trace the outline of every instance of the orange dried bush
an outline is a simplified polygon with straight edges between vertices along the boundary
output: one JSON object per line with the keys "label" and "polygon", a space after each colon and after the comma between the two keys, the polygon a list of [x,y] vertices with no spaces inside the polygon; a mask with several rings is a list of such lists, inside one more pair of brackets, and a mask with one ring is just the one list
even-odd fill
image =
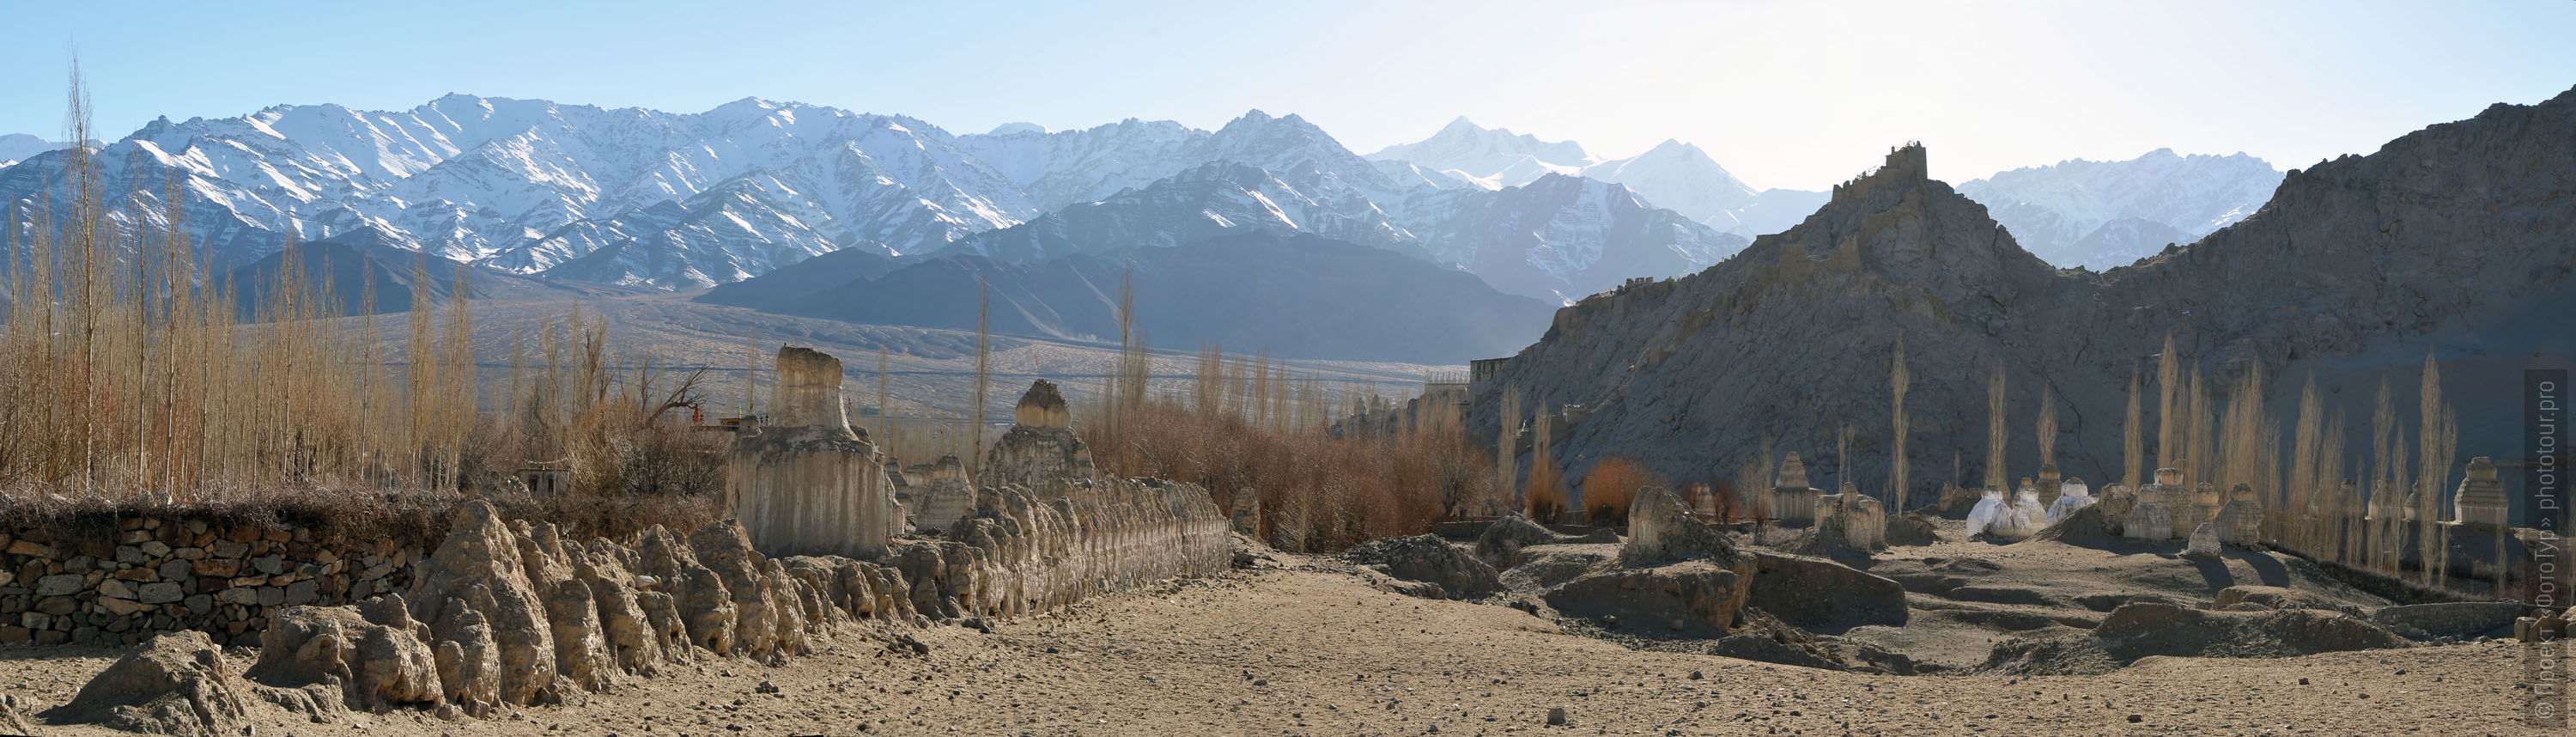
{"label": "orange dried bush", "polygon": [[1655,475],[1640,461],[1626,456],[1611,456],[1596,462],[1584,480],[1581,497],[1584,512],[1591,523],[1605,525],[1624,524],[1637,491],[1644,486],[1668,486],[1669,482]]}

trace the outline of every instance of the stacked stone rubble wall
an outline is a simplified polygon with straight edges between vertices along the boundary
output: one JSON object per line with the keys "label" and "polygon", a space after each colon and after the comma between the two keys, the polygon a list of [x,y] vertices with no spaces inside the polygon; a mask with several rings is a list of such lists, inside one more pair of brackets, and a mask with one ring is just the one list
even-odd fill
{"label": "stacked stone rubble wall", "polygon": [[182,516],[124,517],[112,529],[74,537],[45,529],[0,530],[0,643],[107,645],[140,644],[161,631],[202,630],[217,644],[257,644],[272,612],[290,606],[347,604],[408,587],[424,551],[383,538],[330,540],[308,528],[232,524]]}

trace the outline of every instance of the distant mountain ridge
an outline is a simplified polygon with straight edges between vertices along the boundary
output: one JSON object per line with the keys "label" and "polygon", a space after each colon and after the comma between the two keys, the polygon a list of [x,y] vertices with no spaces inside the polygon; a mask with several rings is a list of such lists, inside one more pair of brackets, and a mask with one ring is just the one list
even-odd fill
{"label": "distant mountain ridge", "polygon": [[[2187,243],[2250,214],[2267,200],[2282,174],[2261,160],[2241,153],[2227,156],[2179,155],[2167,148],[2131,160],[2098,162],[2079,159],[2007,171],[1959,185],[1958,191],[1989,207],[2027,249],[2055,266],[2107,270],[2159,252],[2167,243]],[[1740,181],[1695,145],[1669,139],[1632,158],[1603,161],[1572,140],[1551,142],[1499,128],[1483,128],[1461,116],[1424,141],[1387,147],[1367,157],[1383,165],[1410,165],[1490,189],[1524,185],[1550,173],[1578,176],[1623,184],[1652,205],[1670,209],[1717,230],[1749,238],[1779,232],[1798,223],[1824,203],[1829,193],[1787,189],[1758,190]]]}
{"label": "distant mountain ridge", "polygon": [[5,167],[47,151],[57,148],[59,144],[36,136],[24,134],[0,134],[0,167]]}
{"label": "distant mountain ridge", "polygon": [[[1568,302],[1636,278],[1687,274],[1808,217],[1825,193],[1747,187],[1695,145],[1670,140],[1629,159],[1601,160],[1571,141],[1547,141],[1458,119],[1427,140],[1359,156],[1303,117],[1251,111],[1212,131],[1142,119],[1058,132],[1023,123],[957,136],[914,118],[748,98],[693,114],[451,94],[405,111],[360,111],[333,105],[284,105],[229,119],[158,120],[98,151],[106,181],[132,184],[111,203],[112,219],[159,218],[162,181],[183,180],[187,199],[182,224],[218,269],[243,265],[276,252],[289,232],[308,243],[364,229],[391,246],[515,274],[656,289],[695,289],[751,278],[822,254],[855,248],[903,260],[966,252],[1023,262],[1196,242],[1231,227],[1282,227],[1396,251],[1468,271],[1511,293]],[[2165,151],[2133,162],[2075,162],[2005,173],[1962,186],[2042,256],[2060,265],[2122,263],[2229,222],[2259,205],[2269,167],[2247,157],[2176,157]],[[0,136],[0,155],[27,158],[0,168],[0,202],[65,207],[63,154],[37,136]]]}
{"label": "distant mountain ridge", "polygon": [[1280,228],[1241,227],[1218,231],[1180,247],[1142,247],[1114,255],[1079,252],[1027,263],[961,252],[889,269],[881,257],[835,254],[707,292],[699,301],[856,323],[973,329],[979,280],[991,288],[993,330],[1000,334],[1089,341],[1117,339],[1117,307],[1122,281],[1132,276],[1140,326],[1158,346],[1185,347],[1212,341],[1235,351],[1311,358],[1452,363],[1516,349],[1543,331],[1554,304],[1496,291],[1472,275],[1393,252]]}
{"label": "distant mountain ridge", "polygon": [[[1555,300],[1576,298],[1635,276],[1668,276],[1740,247],[1743,240],[1701,228],[1555,228],[1556,232],[1622,233],[1624,241],[1552,242],[1516,266],[1478,243],[1431,244],[1427,234],[1458,231],[1460,212],[1491,220],[1490,190],[1419,168],[1368,162],[1305,119],[1254,110],[1213,131],[1139,119],[1065,132],[1012,124],[981,134],[952,135],[918,119],[748,98],[696,114],[451,95],[405,111],[359,111],[332,105],[279,106],[235,118],[156,121],[97,152],[106,181],[155,184],[115,194],[112,212],[162,212],[160,181],[183,180],[188,203],[182,224],[219,268],[243,265],[276,252],[289,233],[308,242],[366,229],[396,247],[518,274],[660,289],[691,289],[738,281],[825,253],[855,248],[911,260],[939,253],[980,253],[1021,261],[1195,241],[1224,228],[1255,225],[1291,228],[1390,249],[1454,266],[1545,272],[1546,284],[1513,277],[1520,293]],[[0,202],[63,207],[63,154],[27,136],[28,161],[0,170]],[[1608,215],[1596,209],[1520,213],[1531,224]],[[1607,271],[1638,263],[1671,263],[1665,253],[1687,254],[1672,272]]]}
{"label": "distant mountain ridge", "polygon": [[1484,128],[1461,116],[1424,141],[1387,147],[1367,157],[1382,164],[1407,163],[1489,189],[1524,186],[1550,174],[1583,177],[1622,184],[1654,206],[1668,208],[1698,222],[1747,239],[1787,228],[1823,202],[1824,194],[1794,190],[1758,191],[1740,181],[1695,145],[1670,138],[1638,156],[1603,161],[1572,140],[1551,142],[1500,128]]}
{"label": "distant mountain ridge", "polygon": [[1419,164],[1432,170],[1447,172],[1490,189],[1525,185],[1547,174],[1580,175],[1585,169],[1601,162],[1577,143],[1570,141],[1547,142],[1526,134],[1515,134],[1508,129],[1480,127],[1462,115],[1427,139],[1415,143],[1391,145],[1366,156],[1373,161],[1401,161]]}
{"label": "distant mountain ridge", "polygon": [[1489,189],[1524,186],[1549,175],[1576,176],[1623,184],[1660,207],[1667,207],[1690,218],[1748,238],[1759,233],[1738,231],[1731,212],[1746,207],[1760,194],[1738,180],[1696,146],[1670,139],[1635,157],[1603,161],[1573,141],[1547,141],[1501,128],[1484,128],[1461,116],[1424,141],[1385,147],[1366,158],[1382,163],[1405,162]]}
{"label": "distant mountain ridge", "polygon": [[2269,200],[2284,174],[2260,159],[2244,154],[2182,156],[2169,149],[2159,149],[2127,161],[2070,160],[2051,165],[2016,169],[1960,184],[1957,191],[1987,206],[1998,222],[2009,228],[2024,247],[2055,265],[2105,271],[2156,254],[2169,244],[2185,244],[2249,216]]}
{"label": "distant mountain ridge", "polygon": [[[939,243],[1030,217],[1039,210],[1000,174],[950,145],[948,135],[914,119],[747,99],[695,115],[450,95],[404,112],[368,112],[331,105],[279,106],[238,118],[155,121],[98,153],[108,181],[150,183],[119,199],[157,212],[161,181],[184,179],[191,205],[186,225],[221,263],[242,263],[275,251],[288,231],[310,241],[365,227],[380,231],[399,246],[521,273],[540,273],[604,247],[654,243],[660,252],[621,269],[595,269],[585,279],[686,288],[733,280],[821,252],[870,243]],[[728,207],[767,210],[796,224],[783,232],[736,226],[727,242],[710,245],[689,219],[662,211],[674,202],[691,211]],[[45,153],[0,171],[0,201],[34,202],[62,186],[61,154]]]}

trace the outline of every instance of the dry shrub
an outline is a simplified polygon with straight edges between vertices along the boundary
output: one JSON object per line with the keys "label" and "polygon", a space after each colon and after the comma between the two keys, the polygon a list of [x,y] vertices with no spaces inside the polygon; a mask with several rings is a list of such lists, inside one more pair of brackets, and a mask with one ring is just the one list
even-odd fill
{"label": "dry shrub", "polygon": [[1718,519],[1712,521],[1724,524],[1730,524],[1750,518],[1737,485],[1725,479],[1719,479],[1711,485],[1711,493],[1716,496],[1715,505]]}
{"label": "dry shrub", "polygon": [[509,494],[489,498],[505,518],[526,519],[534,523],[552,523],[563,529],[566,536],[575,539],[602,537],[622,540],[656,526],[685,535],[730,516],[715,494],[662,494],[603,497],[576,495],[539,496],[522,494]]}
{"label": "dry shrub", "polygon": [[1197,484],[1208,489],[1222,507],[1230,508],[1236,495],[1251,491],[1258,501],[1267,540],[1288,541],[1307,551],[1336,551],[1370,539],[1421,533],[1491,492],[1488,453],[1469,444],[1460,431],[1430,429],[1334,436],[1320,429],[1291,430],[1254,422],[1239,413],[1199,411],[1180,400],[1152,401],[1135,410],[1118,440],[1103,422],[1086,422],[1077,428],[1107,472],[1124,476],[1149,476]]}
{"label": "dry shrub", "polygon": [[649,415],[630,398],[614,397],[591,408],[577,422],[567,455],[574,488],[583,495],[606,497],[651,496],[710,496],[722,493],[725,482],[722,440],[665,415]]}
{"label": "dry shrub", "polygon": [[1582,488],[1581,501],[1586,514],[1593,524],[1608,525],[1624,524],[1637,491],[1643,486],[1669,486],[1669,482],[1655,475],[1640,461],[1626,456],[1613,456],[1597,461],[1585,479]]}
{"label": "dry shrub", "polygon": [[1571,506],[1568,500],[1568,492],[1561,473],[1552,463],[1540,462],[1531,469],[1527,483],[1527,514],[1533,519],[1544,523],[1561,521],[1570,511]]}

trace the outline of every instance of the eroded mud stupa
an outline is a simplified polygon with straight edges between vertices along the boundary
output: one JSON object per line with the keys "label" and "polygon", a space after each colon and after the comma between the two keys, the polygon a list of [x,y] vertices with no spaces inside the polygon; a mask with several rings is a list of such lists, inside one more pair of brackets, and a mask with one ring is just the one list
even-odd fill
{"label": "eroded mud stupa", "polygon": [[737,438],[728,469],[727,502],[757,548],[772,555],[838,555],[868,558],[883,553],[890,539],[901,533],[905,517],[876,449],[861,432],[850,426],[840,397],[844,370],[840,359],[812,349],[792,346],[780,348],[776,361],[778,376],[771,403],[774,414],[746,425]]}

